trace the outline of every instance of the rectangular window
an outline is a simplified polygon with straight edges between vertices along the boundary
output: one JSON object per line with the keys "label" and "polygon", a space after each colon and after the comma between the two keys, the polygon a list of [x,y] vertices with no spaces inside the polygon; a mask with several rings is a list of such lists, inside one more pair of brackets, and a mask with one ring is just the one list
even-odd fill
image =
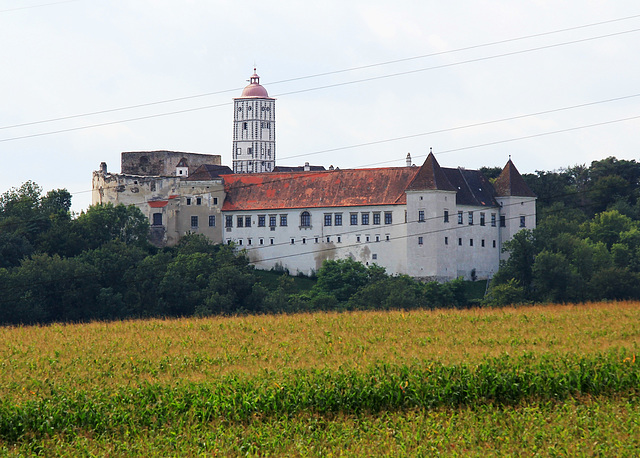
{"label": "rectangular window", "polygon": [[342,215],[341,213],[337,213],[336,215],[335,213],[334,220],[335,226],[342,226]]}
{"label": "rectangular window", "polygon": [[241,245],[239,246],[243,245],[243,240],[241,239],[238,240],[238,245]]}
{"label": "rectangular window", "polygon": [[247,240],[247,245],[250,245],[248,246],[252,245],[252,240],[253,239],[249,238]]}
{"label": "rectangular window", "polygon": [[370,236],[368,235],[366,235],[365,240],[366,242],[370,242]]}
{"label": "rectangular window", "polygon": [[462,246],[462,238],[459,238],[458,241],[458,245],[461,246]]}
{"label": "rectangular window", "polygon": [[280,226],[287,226],[287,215],[280,215]]}
{"label": "rectangular window", "polygon": [[319,243],[319,237],[315,237],[315,240],[314,240],[316,244]]}
{"label": "rectangular window", "polygon": [[302,244],[306,244],[306,238],[303,237],[302,240]]}
{"label": "rectangular window", "polygon": [[526,217],[524,216],[520,216],[520,227],[524,228],[525,226],[526,228]]}
{"label": "rectangular window", "polygon": [[191,198],[186,198],[186,205],[191,205]]}
{"label": "rectangular window", "polygon": [[423,245],[423,237],[421,236],[419,237],[418,238],[418,245]]}
{"label": "rectangular window", "polygon": [[293,238],[290,239],[290,243],[292,246],[295,242],[295,239]]}
{"label": "rectangular window", "polygon": [[337,236],[337,243],[341,243],[341,236]]}
{"label": "rectangular window", "polygon": [[251,218],[250,216],[246,216],[245,219],[245,227],[251,227]]}
{"label": "rectangular window", "polygon": [[237,222],[236,227],[240,228],[243,227],[244,220],[243,216],[237,216]]}
{"label": "rectangular window", "polygon": [[324,226],[331,226],[332,224],[332,214],[325,214],[324,217]]}
{"label": "rectangular window", "polygon": [[504,215],[500,215],[500,227],[506,227],[506,216]]}
{"label": "rectangular window", "polygon": [[485,213],[480,213],[480,224],[481,226],[485,226]]}
{"label": "rectangular window", "polygon": [[265,227],[266,223],[266,219],[265,215],[259,215],[258,218],[258,226],[261,227]]}
{"label": "rectangular window", "polygon": [[358,217],[357,213],[351,213],[350,216],[350,225],[357,225],[358,223]]}
{"label": "rectangular window", "polygon": [[361,224],[364,225],[369,225],[369,213],[362,213],[361,216]]}
{"label": "rectangular window", "polygon": [[155,226],[161,226],[162,224],[162,213],[154,213],[153,216],[153,221],[152,225]]}
{"label": "rectangular window", "polygon": [[216,219],[215,215],[210,215],[209,218],[209,227],[215,227],[215,219]]}
{"label": "rectangular window", "polygon": [[213,203],[214,205],[218,205],[218,198],[216,197],[213,198]]}
{"label": "rectangular window", "polygon": [[377,254],[372,254],[372,260],[377,260]]}
{"label": "rectangular window", "polygon": [[329,243],[330,243],[330,238],[328,235],[326,238],[326,242]]}
{"label": "rectangular window", "polygon": [[473,244],[473,239],[470,239],[470,245],[472,248]]}
{"label": "rectangular window", "polygon": [[269,227],[274,228],[276,225],[276,216],[274,215],[269,215]]}
{"label": "rectangular window", "polygon": [[380,237],[379,235],[375,235],[375,241],[378,242],[380,241]]}
{"label": "rectangular window", "polygon": [[496,215],[497,214],[493,213],[491,215],[491,225],[492,227],[496,227]]}
{"label": "rectangular window", "polygon": [[493,248],[496,248],[496,240],[493,240]]}
{"label": "rectangular window", "polygon": [[449,214],[448,210],[444,210],[444,223],[448,223],[449,221]]}
{"label": "rectangular window", "polygon": [[356,236],[356,241],[359,242],[361,241],[361,236],[359,235]]}
{"label": "rectangular window", "polygon": [[274,238],[270,238],[270,245],[274,245],[274,240],[275,242]]}
{"label": "rectangular window", "polygon": [[469,225],[473,225],[474,223],[473,216],[473,212],[468,212],[468,223]]}
{"label": "rectangular window", "polygon": [[390,236],[391,235],[387,234],[385,236],[386,241],[390,241]]}
{"label": "rectangular window", "polygon": [[265,239],[261,238],[259,240],[259,245],[264,245],[264,240]]}
{"label": "rectangular window", "polygon": [[481,241],[481,247],[485,247],[485,241],[483,238]]}
{"label": "rectangular window", "polygon": [[384,216],[385,220],[385,224],[392,224],[392,212],[385,212]]}
{"label": "rectangular window", "polygon": [[201,197],[197,197],[196,200],[196,205],[201,205],[202,203],[202,199]]}
{"label": "rectangular window", "polygon": [[463,213],[462,211],[458,211],[458,224],[463,224]]}
{"label": "rectangular window", "polygon": [[448,238],[446,235],[444,239],[444,244],[447,245],[448,245]]}
{"label": "rectangular window", "polygon": [[197,228],[198,226],[198,216],[191,216],[191,227],[193,228]]}
{"label": "rectangular window", "polygon": [[419,210],[418,213],[418,222],[425,222],[425,214],[424,210]]}
{"label": "rectangular window", "polygon": [[378,212],[374,212],[373,215],[373,224],[376,225],[380,225],[381,223],[381,214]]}
{"label": "rectangular window", "polygon": [[232,221],[233,221],[232,216],[229,215],[225,217],[225,227],[229,228],[233,226]]}

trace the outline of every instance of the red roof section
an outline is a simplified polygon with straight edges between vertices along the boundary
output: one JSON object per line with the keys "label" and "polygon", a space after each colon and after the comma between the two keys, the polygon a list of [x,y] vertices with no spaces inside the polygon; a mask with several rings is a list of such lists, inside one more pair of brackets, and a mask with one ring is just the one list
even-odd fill
{"label": "red roof section", "polygon": [[531,197],[536,197],[535,193],[530,189],[511,160],[509,159],[503,170],[494,183],[494,187],[496,191],[496,196],[508,196]]}
{"label": "red roof section", "polygon": [[406,189],[420,168],[410,167],[390,167],[392,168],[348,169],[321,172],[302,172],[222,175],[227,195],[222,210],[226,211],[249,210],[274,210],[286,208],[306,208],[387,205],[406,204]]}
{"label": "red roof section", "polygon": [[168,201],[166,200],[158,200],[156,201],[148,201],[149,206],[152,208],[160,208],[165,207],[168,203]]}
{"label": "red roof section", "polygon": [[410,184],[407,189],[410,190],[437,190],[456,191],[456,189],[451,183],[439,165],[432,152],[430,153],[427,158]]}

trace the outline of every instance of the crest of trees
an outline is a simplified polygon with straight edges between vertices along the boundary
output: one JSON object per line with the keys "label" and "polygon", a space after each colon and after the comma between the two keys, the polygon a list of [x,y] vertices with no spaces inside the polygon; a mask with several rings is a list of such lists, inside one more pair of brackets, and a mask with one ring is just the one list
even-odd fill
{"label": "crest of trees", "polygon": [[538,224],[535,230],[521,231],[510,241],[503,245],[509,256],[493,279],[487,303],[498,304],[539,301],[572,302],[591,300],[640,298],[640,203],[639,196],[640,164],[633,160],[620,160],[610,157],[593,163],[590,167],[576,166],[557,172],[542,172],[524,177],[538,197]]}

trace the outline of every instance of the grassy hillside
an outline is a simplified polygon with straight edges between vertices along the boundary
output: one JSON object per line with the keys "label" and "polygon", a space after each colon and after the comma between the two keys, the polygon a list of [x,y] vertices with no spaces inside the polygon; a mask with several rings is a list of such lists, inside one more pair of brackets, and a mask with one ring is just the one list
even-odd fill
{"label": "grassy hillside", "polygon": [[629,454],[640,450],[640,411],[636,400],[640,390],[640,361],[636,362],[640,340],[640,308],[637,303],[618,303],[475,310],[303,314],[299,315],[141,321],[3,328],[0,338],[0,445],[6,454],[44,453],[48,455],[108,454],[113,455],[285,454],[289,455],[459,453],[513,453],[524,449],[535,452]]}

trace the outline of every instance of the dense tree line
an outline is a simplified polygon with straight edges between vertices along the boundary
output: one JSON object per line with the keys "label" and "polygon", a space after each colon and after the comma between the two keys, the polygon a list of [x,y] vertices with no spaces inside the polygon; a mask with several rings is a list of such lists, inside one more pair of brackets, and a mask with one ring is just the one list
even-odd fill
{"label": "dense tree line", "polygon": [[10,190],[0,197],[0,323],[46,323],[58,321],[83,321],[158,316],[182,316],[248,313],[275,313],[320,310],[341,310],[465,306],[467,302],[461,282],[423,284],[405,276],[389,276],[378,266],[367,267],[352,260],[327,261],[317,274],[317,282],[310,290],[299,292],[292,277],[281,274],[274,286],[261,282],[245,255],[229,245],[215,245],[203,236],[187,235],[177,246],[159,250],[148,243],[149,222],[135,206],[94,205],[74,219],[70,213],[71,195],[65,190],[50,191],[44,197],[40,188],[30,181],[18,188]]}
{"label": "dense tree line", "polygon": [[503,304],[523,302],[574,302],[591,300],[640,298],[640,164],[633,160],[620,160],[610,157],[603,160],[592,162],[590,167],[580,165],[554,172],[538,172],[524,177],[530,187],[538,196],[538,223],[536,229],[522,231],[503,246],[510,256],[502,265],[493,280],[487,304]]}
{"label": "dense tree line", "polygon": [[[229,245],[215,245],[200,235],[185,236],[177,246],[160,250],[148,244],[149,220],[134,206],[95,205],[75,217],[70,213],[71,195],[64,189],[45,193],[31,181],[0,195],[0,323],[39,323],[158,316],[181,316],[248,313],[273,313],[324,310],[460,307],[471,305],[460,280],[443,284],[418,282],[406,276],[389,276],[379,265],[366,266],[351,260],[327,261],[317,273],[317,280],[312,288],[300,292],[294,278],[282,274],[274,284],[261,281],[245,255]],[[503,246],[510,255],[494,276],[485,304],[492,305],[544,301],[567,302],[640,297],[640,164],[611,157],[589,165],[523,176],[538,198],[538,222],[536,230],[523,230]],[[487,168],[482,171],[490,177],[496,177],[500,170]]]}

